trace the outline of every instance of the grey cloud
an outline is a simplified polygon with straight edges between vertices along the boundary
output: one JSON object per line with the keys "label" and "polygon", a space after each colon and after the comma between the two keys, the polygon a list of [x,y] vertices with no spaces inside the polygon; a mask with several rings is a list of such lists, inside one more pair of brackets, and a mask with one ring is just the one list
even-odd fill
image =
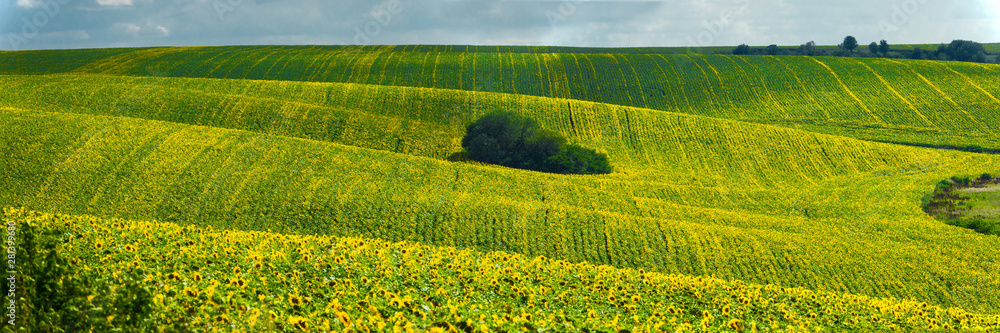
{"label": "grey cloud", "polygon": [[[838,44],[848,33],[865,42],[886,38],[894,43],[940,43],[959,38],[990,42],[1000,41],[1000,7],[991,0],[849,0],[834,2],[799,0],[564,1],[433,1],[399,0],[368,1],[352,0],[183,0],[169,1],[135,0],[129,6],[99,6],[95,0],[40,0],[62,3],[56,15],[35,9],[26,9],[16,5],[17,0],[0,0],[0,49],[13,49],[12,40],[18,41],[17,49],[183,45],[286,44],[353,44],[360,30],[364,36],[360,41],[375,44],[502,44],[592,46],[696,46],[749,44],[754,45],[796,45],[812,40],[820,44]],[[399,1],[399,12],[372,16],[372,11],[390,1]],[[25,21],[39,31],[25,39]],[[43,16],[47,22],[41,26],[31,23],[32,19]],[[131,33],[122,27],[139,27]],[[901,21],[899,11],[905,12]]]}

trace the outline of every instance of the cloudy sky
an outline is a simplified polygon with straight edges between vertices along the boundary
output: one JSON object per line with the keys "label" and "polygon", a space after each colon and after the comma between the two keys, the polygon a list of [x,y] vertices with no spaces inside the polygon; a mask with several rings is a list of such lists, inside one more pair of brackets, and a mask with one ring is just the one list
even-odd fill
{"label": "cloudy sky", "polygon": [[734,0],[604,1],[570,0],[553,1],[419,0],[0,0],[0,50],[153,46],[279,44],[439,44],[613,46],[729,46],[744,43],[752,45],[798,45],[812,40],[821,45],[836,45],[847,35],[853,35],[864,44],[884,38],[891,43],[940,43],[958,39],[1000,43],[1000,0]]}

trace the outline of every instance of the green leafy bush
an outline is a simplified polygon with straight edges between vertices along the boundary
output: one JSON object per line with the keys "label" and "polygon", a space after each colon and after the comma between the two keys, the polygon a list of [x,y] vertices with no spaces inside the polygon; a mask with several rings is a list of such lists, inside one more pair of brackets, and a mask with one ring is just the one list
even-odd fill
{"label": "green leafy bush", "polygon": [[466,150],[465,155],[470,160],[522,169],[565,174],[604,174],[612,172],[607,156],[594,150],[575,145],[570,145],[559,133],[541,128],[536,120],[508,112],[495,112],[486,115],[468,126],[466,135],[462,141],[462,147]]}
{"label": "green leafy bush", "polygon": [[[57,231],[38,232],[31,223],[21,223],[16,225],[8,225],[8,235],[14,239],[14,266],[16,270],[13,281],[14,292],[2,292],[5,311],[4,326],[27,332],[144,332],[153,328],[148,319],[151,309],[151,296],[134,277],[124,276],[113,282],[83,274],[58,253],[56,242],[62,235]],[[9,243],[5,247],[10,255]],[[10,309],[12,298],[14,306]]]}
{"label": "green leafy bush", "polygon": [[967,220],[959,221],[954,224],[963,227],[975,230],[975,231],[983,234],[987,234],[1000,235],[1000,224],[996,221],[980,217]]}
{"label": "green leafy bush", "polygon": [[972,180],[969,176],[965,176],[959,177],[960,176],[955,176],[950,179],[957,184],[959,184],[964,186],[968,186],[971,184]]}

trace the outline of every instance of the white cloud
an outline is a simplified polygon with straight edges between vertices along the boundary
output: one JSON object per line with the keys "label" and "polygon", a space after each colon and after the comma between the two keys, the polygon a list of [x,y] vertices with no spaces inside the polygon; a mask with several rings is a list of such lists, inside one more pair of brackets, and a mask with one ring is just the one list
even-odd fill
{"label": "white cloud", "polygon": [[[132,0],[96,0],[98,5],[105,6],[131,6],[133,5]],[[40,1],[38,0],[23,0],[25,1]]]}
{"label": "white cloud", "polygon": [[128,23],[119,23],[114,26],[117,30],[122,31],[129,34],[134,34],[138,33],[141,29],[142,28],[134,24]]}
{"label": "white cloud", "polygon": [[20,7],[30,9],[39,7],[43,4],[42,0],[17,0],[17,5]]}
{"label": "white cloud", "polygon": [[164,36],[169,36],[170,30],[162,26],[156,26],[156,28],[155,29],[163,33]]}

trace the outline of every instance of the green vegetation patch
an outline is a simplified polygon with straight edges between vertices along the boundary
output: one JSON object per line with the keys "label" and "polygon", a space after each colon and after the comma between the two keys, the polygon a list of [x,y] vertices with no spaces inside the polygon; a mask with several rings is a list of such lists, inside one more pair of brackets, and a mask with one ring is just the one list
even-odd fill
{"label": "green vegetation patch", "polygon": [[978,177],[955,177],[938,183],[933,194],[924,206],[925,212],[951,225],[968,228],[984,234],[1000,235],[1000,180],[990,174],[984,174]]}
{"label": "green vegetation patch", "polygon": [[467,127],[467,133],[462,142],[463,149],[470,159],[482,162],[529,170],[566,174],[606,174],[612,172],[606,154],[576,145],[568,144],[566,139],[559,133],[541,128],[536,120],[509,112],[494,112],[486,115]]}
{"label": "green vegetation patch", "polygon": [[[6,284],[9,288],[0,298],[5,307],[4,332],[77,332],[96,331],[141,332],[152,331],[155,325],[150,319],[152,301],[149,291],[139,284],[141,269],[126,273],[110,275],[100,275],[85,271],[79,259],[66,253],[78,239],[64,229],[37,222],[50,218],[52,214],[40,214],[34,219],[7,220],[16,211],[4,209],[3,213],[6,232],[7,274]],[[126,251],[135,251],[131,246],[125,246]],[[94,262],[90,265],[100,266],[101,263]]]}

